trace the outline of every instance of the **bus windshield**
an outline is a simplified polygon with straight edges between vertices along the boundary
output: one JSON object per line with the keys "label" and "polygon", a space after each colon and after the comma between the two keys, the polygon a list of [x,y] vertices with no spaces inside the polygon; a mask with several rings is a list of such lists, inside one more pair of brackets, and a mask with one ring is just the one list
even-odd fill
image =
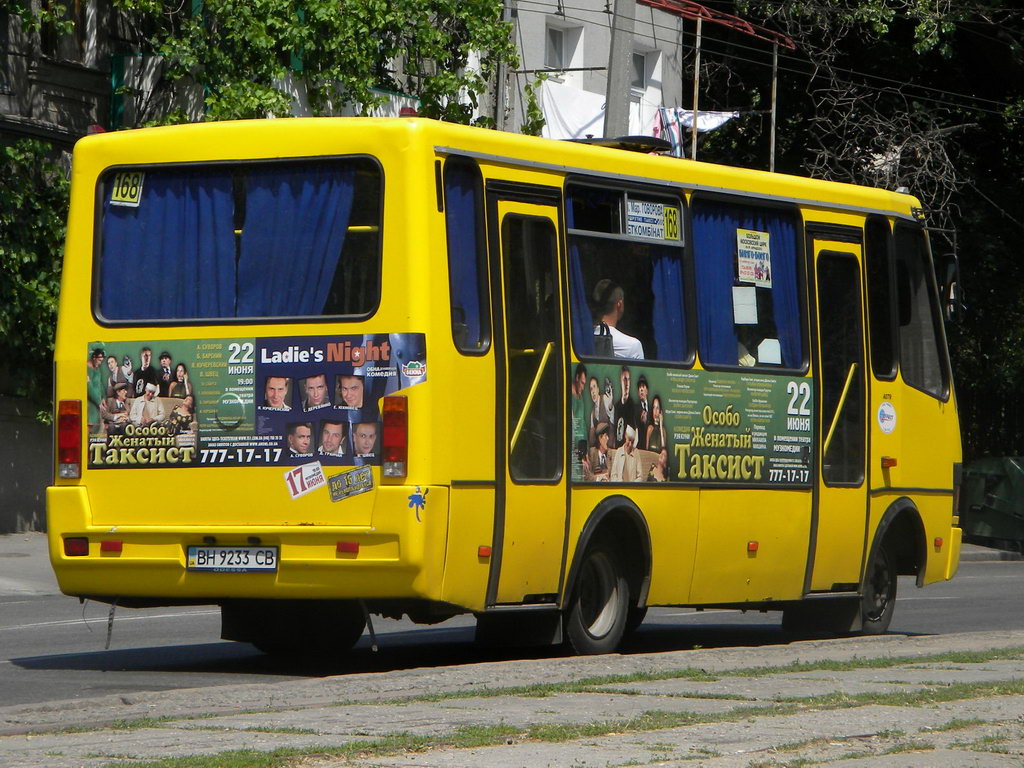
{"label": "bus windshield", "polygon": [[330,316],[366,317],[379,302],[379,260],[382,177],[378,164],[366,158],[223,165],[155,166],[111,171],[101,181],[97,315],[113,322]]}

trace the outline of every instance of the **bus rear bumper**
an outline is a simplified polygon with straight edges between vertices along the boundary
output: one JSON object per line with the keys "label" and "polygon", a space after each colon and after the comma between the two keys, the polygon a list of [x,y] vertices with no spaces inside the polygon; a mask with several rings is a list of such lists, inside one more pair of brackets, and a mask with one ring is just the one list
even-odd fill
{"label": "bus rear bumper", "polygon": [[[302,525],[260,526],[95,526],[86,486],[52,486],[47,489],[49,552],[59,587],[67,595],[80,596],[216,603],[231,598],[411,598],[440,599],[448,515],[447,487],[430,487],[429,505],[415,506],[410,501],[417,492],[423,500],[425,487],[384,485],[376,488],[372,524],[367,526]],[[276,563],[273,571],[199,571],[188,567],[188,547],[197,546],[276,548]],[[68,555],[65,541],[78,538],[84,554]]]}

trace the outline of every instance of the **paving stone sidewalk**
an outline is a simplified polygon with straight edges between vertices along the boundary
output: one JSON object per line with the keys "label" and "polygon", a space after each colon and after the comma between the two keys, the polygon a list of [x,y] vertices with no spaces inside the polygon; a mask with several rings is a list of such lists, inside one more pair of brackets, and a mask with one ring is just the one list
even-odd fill
{"label": "paving stone sidewalk", "polygon": [[1024,630],[921,637],[900,636],[800,642],[779,646],[498,662],[204,689],[144,693],[0,709],[0,766],[12,768],[101,768],[188,755],[209,756],[197,765],[217,766],[217,754],[232,750],[299,750],[301,768],[407,768],[589,766],[706,766],[710,768],[759,768],[815,765],[908,767],[1021,766],[1024,758]]}

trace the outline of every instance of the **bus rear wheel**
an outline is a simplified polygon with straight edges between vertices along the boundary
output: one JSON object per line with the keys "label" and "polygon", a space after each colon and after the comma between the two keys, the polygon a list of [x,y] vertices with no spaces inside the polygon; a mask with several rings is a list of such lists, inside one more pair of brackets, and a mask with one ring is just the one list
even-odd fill
{"label": "bus rear wheel", "polygon": [[250,643],[268,655],[301,659],[311,656],[322,658],[341,655],[353,647],[364,631],[366,620],[362,607],[357,601],[341,600],[242,600],[222,605],[222,638]]}
{"label": "bus rear wheel", "polygon": [[862,618],[861,634],[872,635],[885,633],[889,626],[894,612],[897,586],[897,575],[894,556],[883,543],[877,549],[872,558],[865,577],[861,604]]}
{"label": "bus rear wheel", "polygon": [[599,543],[589,548],[582,562],[567,615],[566,632],[568,642],[573,651],[582,655],[609,653],[617,648],[625,631],[629,609],[629,586],[618,557],[611,548]]}

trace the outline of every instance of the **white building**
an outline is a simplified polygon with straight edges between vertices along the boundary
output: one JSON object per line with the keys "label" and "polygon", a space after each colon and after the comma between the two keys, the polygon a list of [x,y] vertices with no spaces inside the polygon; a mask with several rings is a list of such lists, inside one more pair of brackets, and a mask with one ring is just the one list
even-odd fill
{"label": "white building", "polygon": [[[504,129],[518,132],[526,120],[529,94],[531,87],[547,122],[542,135],[557,138],[603,137],[614,0],[507,0],[511,11],[515,40],[520,51],[521,65],[506,78],[508,106]],[[695,22],[637,1],[633,27],[629,90],[620,96],[630,102],[629,134],[653,135],[658,108],[690,105],[692,89],[692,50]],[[684,48],[684,28],[687,44]]]}

